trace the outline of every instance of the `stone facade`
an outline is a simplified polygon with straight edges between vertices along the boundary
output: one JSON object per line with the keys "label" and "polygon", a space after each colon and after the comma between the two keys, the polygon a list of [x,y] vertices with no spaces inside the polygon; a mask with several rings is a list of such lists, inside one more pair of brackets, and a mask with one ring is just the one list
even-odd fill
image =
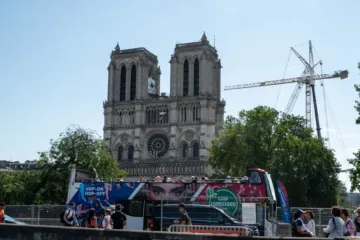
{"label": "stone facade", "polygon": [[171,70],[170,85],[170,95],[160,94],[160,77],[161,73],[156,56],[144,48],[129,49],[123,50],[117,45],[111,55],[111,59],[108,69],[108,94],[107,99],[104,103],[104,136],[114,156],[119,162],[121,167],[128,172],[130,176],[150,176],[165,175],[170,176],[181,175],[185,176],[194,175],[201,176],[209,173],[210,169],[207,162],[208,151],[212,139],[220,133],[223,124],[225,101],[221,100],[221,63],[215,48],[210,45],[204,33],[200,41],[182,44],[176,44],[175,50],[170,59]]}

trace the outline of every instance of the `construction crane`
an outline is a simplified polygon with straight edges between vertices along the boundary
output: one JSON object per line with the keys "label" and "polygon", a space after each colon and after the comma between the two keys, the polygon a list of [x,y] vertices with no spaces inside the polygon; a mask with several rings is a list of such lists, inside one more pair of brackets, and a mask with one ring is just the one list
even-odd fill
{"label": "construction crane", "polygon": [[315,90],[315,81],[319,80],[337,78],[344,79],[348,77],[348,71],[346,70],[337,71],[332,74],[315,74],[315,69],[318,65],[322,65],[322,60],[314,64],[313,55],[313,49],[311,41],[309,41],[309,61],[306,61],[293,47],[291,50],[299,59],[305,66],[305,69],[300,77],[291,78],[268,81],[253,83],[236,85],[230,86],[226,86],[224,90],[232,90],[239,89],[260,87],[293,83],[297,83],[297,84],[285,109],[285,113],[291,113],[291,112],[300,93],[303,86],[306,85],[306,113],[307,127],[311,129],[311,103],[313,100],[316,125],[317,135],[321,140],[321,131],[318,113],[318,111]]}

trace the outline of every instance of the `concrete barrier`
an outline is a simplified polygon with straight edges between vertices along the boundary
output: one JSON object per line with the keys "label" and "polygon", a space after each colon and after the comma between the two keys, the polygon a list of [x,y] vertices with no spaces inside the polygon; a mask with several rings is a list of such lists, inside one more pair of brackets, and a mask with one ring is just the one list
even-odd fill
{"label": "concrete barrier", "polygon": [[[185,233],[155,232],[157,231],[139,231],[117,230],[104,230],[100,229],[78,228],[67,227],[49,226],[26,225],[6,224],[0,224],[0,240],[76,240],[150,240],[230,240],[234,239],[249,240],[264,240],[270,238],[264,237],[253,237],[243,236],[225,235],[217,234],[213,235],[209,234]],[[295,240],[300,238],[283,237],[273,238],[274,239],[291,240]],[[315,240],[324,239],[326,238],[301,238],[301,240]]]}
{"label": "concrete barrier", "polygon": [[[100,229],[78,228],[67,227],[49,226],[23,225],[6,224],[0,224],[0,240],[74,240],[140,240],[230,240],[235,237],[227,235],[195,234],[173,233],[165,232],[138,231],[116,230],[104,230]],[[247,237],[242,237],[242,240],[251,240]]]}

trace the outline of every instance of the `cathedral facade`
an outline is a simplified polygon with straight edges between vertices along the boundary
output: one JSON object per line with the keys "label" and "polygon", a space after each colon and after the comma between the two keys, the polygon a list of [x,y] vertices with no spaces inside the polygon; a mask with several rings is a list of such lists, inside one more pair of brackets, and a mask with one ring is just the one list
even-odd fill
{"label": "cathedral facade", "polygon": [[107,99],[104,103],[104,137],[115,159],[119,161],[120,167],[128,172],[128,176],[179,176],[201,176],[211,173],[211,169],[207,161],[208,152],[212,140],[222,129],[224,114],[225,101],[221,100],[221,63],[215,48],[211,46],[204,32],[200,41],[181,44],[176,44],[174,52],[170,59],[170,94],[160,93],[160,77],[161,73],[157,56],[144,48],[122,49],[117,45],[111,55],[111,59],[108,69],[108,92]]}

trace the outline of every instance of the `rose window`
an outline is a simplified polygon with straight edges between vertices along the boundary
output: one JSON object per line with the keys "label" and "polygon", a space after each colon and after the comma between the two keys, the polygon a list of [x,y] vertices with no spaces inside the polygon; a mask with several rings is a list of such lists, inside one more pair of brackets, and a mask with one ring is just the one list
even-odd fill
{"label": "rose window", "polygon": [[167,137],[165,135],[161,134],[153,134],[149,139],[147,144],[147,148],[149,153],[152,157],[161,157],[165,155],[168,151],[169,147],[169,141]]}

